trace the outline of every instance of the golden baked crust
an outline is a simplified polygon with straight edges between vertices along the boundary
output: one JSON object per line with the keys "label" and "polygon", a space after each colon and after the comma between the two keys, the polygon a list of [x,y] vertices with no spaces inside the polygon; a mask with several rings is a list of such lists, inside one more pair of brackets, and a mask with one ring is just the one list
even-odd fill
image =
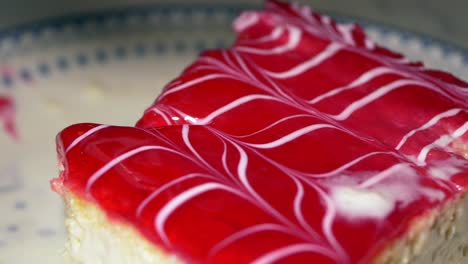
{"label": "golden baked crust", "polygon": [[65,252],[65,263],[90,263],[94,264],[105,263],[119,264],[152,263],[157,263],[172,264],[181,263],[179,259],[173,255],[168,254],[150,243],[144,238],[131,226],[125,223],[114,220],[110,220],[96,205],[81,199],[69,192],[65,192],[64,197],[66,208],[66,226],[68,234],[68,239]]}
{"label": "golden baked crust", "polygon": [[391,264],[403,264],[407,263],[422,264],[443,264],[461,264],[468,263],[468,194],[465,194],[449,202],[441,209],[437,209],[418,219],[412,224],[410,229],[406,236],[396,241],[379,255],[376,259],[374,263]]}
{"label": "golden baked crust", "polygon": [[[83,200],[69,192],[64,195],[66,207],[66,225],[69,239],[66,246],[65,263],[167,263],[174,264],[183,262],[175,256],[169,254],[151,244],[131,226],[125,223],[110,219],[94,204]],[[422,264],[440,263],[455,264],[461,264],[468,263],[468,204],[468,193],[450,202],[443,208],[432,212],[414,222],[407,235],[393,243],[372,262],[378,264],[403,264],[407,263]]]}

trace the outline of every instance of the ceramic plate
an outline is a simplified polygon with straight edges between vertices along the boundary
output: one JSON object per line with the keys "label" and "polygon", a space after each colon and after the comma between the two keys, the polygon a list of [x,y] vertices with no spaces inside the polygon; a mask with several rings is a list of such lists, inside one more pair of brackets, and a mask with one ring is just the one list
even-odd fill
{"label": "ceramic plate", "polygon": [[[224,47],[230,43],[233,37],[229,23],[245,6],[211,6],[156,6],[107,11],[85,15],[58,18],[20,27],[0,33],[0,127],[9,114],[10,107],[6,102],[10,100],[14,101],[16,112],[17,139],[2,130],[0,131],[0,263],[62,263],[61,256],[65,239],[63,223],[63,209],[59,196],[50,190],[49,180],[57,175],[54,135],[61,129],[73,123],[90,122],[131,125],[158,94],[165,83],[176,76],[201,51],[208,48]],[[370,36],[382,45],[405,53],[412,59],[423,60],[431,67],[450,71],[462,78],[468,79],[468,54],[462,50],[418,35],[366,22],[365,27]]]}

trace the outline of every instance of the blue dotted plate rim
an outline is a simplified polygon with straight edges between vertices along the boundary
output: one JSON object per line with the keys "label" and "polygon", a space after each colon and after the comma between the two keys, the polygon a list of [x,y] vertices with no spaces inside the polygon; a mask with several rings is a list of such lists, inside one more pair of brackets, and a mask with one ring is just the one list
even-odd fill
{"label": "blue dotted plate rim", "polygon": [[[72,13],[54,17],[49,17],[9,27],[0,31],[0,48],[7,39],[15,44],[20,42],[25,35],[30,34],[34,40],[40,40],[44,32],[51,31],[59,35],[63,32],[65,27],[70,26],[77,32],[88,23],[94,23],[98,26],[113,18],[125,24],[129,17],[137,17],[143,19],[153,16],[157,16],[166,19],[165,22],[169,22],[171,14],[181,14],[187,18],[195,13],[201,13],[209,19],[219,12],[229,17],[228,22],[238,15],[241,11],[251,9],[259,9],[259,5],[247,4],[186,4],[158,4],[140,5],[112,8],[105,8],[100,10]],[[453,43],[441,40],[429,35],[409,30],[393,25],[383,23],[368,19],[319,10],[320,12],[330,15],[341,22],[356,22],[366,28],[371,27],[378,30],[381,35],[395,34],[399,36],[403,42],[413,39],[419,40],[425,48],[436,46],[441,47],[443,57],[453,53],[461,54],[464,65],[468,63],[468,50]],[[11,88],[16,80],[29,81],[34,74],[44,77],[49,75],[55,66],[59,71],[64,71],[70,66],[71,62],[66,60],[62,55],[55,59],[55,65],[40,62],[33,68],[23,68],[18,70],[17,76],[12,76],[0,71],[0,87]],[[91,59],[99,63],[106,63],[110,56],[108,52],[103,50],[97,50],[93,59],[79,53],[74,59],[74,63],[81,67],[88,64]],[[217,45],[212,47],[202,43],[195,43],[192,48],[198,51],[208,48],[220,48],[227,44],[219,40]],[[127,51],[117,46],[112,54],[115,59],[123,59]],[[190,31],[193,25],[185,23],[176,24],[170,23],[170,25],[176,26],[178,30]],[[137,46],[132,49],[137,56],[144,56],[147,48]],[[188,47],[183,43],[175,43],[173,51],[180,53]],[[169,50],[159,43],[154,48],[157,54],[163,54]]]}
{"label": "blue dotted plate rim", "polygon": [[[66,25],[74,25],[79,26],[84,24],[89,21],[102,22],[110,18],[117,18],[123,19],[130,16],[147,16],[157,14],[166,16],[174,12],[180,12],[187,15],[195,11],[200,11],[204,12],[209,16],[221,11],[234,17],[241,11],[251,9],[259,9],[259,5],[249,4],[227,4],[223,3],[209,4],[195,4],[183,3],[181,4],[144,4],[111,8],[113,7],[92,11],[67,13],[63,15],[43,18],[8,27],[4,29],[0,30],[0,42],[7,38],[20,39],[23,34],[31,32],[34,36],[39,36],[44,30],[49,29],[60,31]],[[404,40],[412,37],[416,37],[423,40],[423,44],[430,45],[431,43],[439,45],[449,51],[453,50],[461,52],[465,54],[468,53],[468,49],[454,43],[449,42],[430,35],[407,29],[393,24],[380,22],[370,19],[342,14],[333,11],[323,10],[317,10],[322,13],[330,15],[336,19],[343,22],[355,22],[365,27],[370,26],[375,26],[382,30],[382,33],[400,33]],[[189,28],[185,24],[184,28]]]}

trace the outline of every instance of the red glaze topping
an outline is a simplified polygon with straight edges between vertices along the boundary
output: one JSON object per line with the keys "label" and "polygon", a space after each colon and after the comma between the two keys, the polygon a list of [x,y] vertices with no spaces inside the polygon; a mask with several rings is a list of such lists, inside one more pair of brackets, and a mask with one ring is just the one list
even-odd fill
{"label": "red glaze topping", "polygon": [[0,96],[0,122],[2,123],[4,131],[10,136],[15,139],[18,138],[18,134],[16,129],[15,120],[15,106],[13,101],[10,97],[4,96]]}
{"label": "red glaze topping", "polygon": [[304,7],[269,1],[264,11],[243,13],[234,24],[238,39],[231,49],[206,52],[167,87],[135,127],[117,127],[88,124],[73,125],[58,135],[59,157],[65,168],[55,183],[99,205],[109,216],[130,223],[151,241],[189,262],[236,263],[367,263],[390,241],[404,234],[411,221],[465,191],[468,184],[468,162],[464,157],[468,140],[468,84],[446,73],[424,69],[422,64],[409,62],[403,57],[376,45],[356,25],[341,25]]}

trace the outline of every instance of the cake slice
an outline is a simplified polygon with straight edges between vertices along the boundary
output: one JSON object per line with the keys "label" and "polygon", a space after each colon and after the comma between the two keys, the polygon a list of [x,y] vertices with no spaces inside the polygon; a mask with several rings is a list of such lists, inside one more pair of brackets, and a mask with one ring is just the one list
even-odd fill
{"label": "cake slice", "polygon": [[65,199],[69,239],[67,250],[68,260],[80,263],[404,263],[468,263],[468,84],[447,73],[428,69],[370,41],[359,26],[340,24],[305,7],[268,0],[264,11],[245,12],[233,23],[238,38],[230,49],[206,51],[176,79],[170,83],[134,127],[122,127],[83,123],[66,128],[57,137],[61,175],[51,185]]}

